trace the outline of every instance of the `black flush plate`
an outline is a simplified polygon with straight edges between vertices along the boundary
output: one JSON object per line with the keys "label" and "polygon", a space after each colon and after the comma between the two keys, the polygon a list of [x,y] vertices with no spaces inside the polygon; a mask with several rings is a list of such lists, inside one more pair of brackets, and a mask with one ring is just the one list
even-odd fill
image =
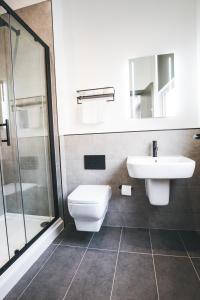
{"label": "black flush plate", "polygon": [[84,168],[87,170],[104,170],[106,169],[105,160],[105,155],[85,155],[84,158]]}

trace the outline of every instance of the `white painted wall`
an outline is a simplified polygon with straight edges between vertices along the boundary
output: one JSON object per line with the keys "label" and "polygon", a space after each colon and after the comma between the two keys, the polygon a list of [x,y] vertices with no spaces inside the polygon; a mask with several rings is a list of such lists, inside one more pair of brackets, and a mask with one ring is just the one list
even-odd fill
{"label": "white painted wall", "polygon": [[[200,0],[197,0],[196,18],[197,20],[197,65],[198,75],[197,75],[200,80]],[[200,99],[200,88],[198,88],[198,99]],[[199,120],[200,118],[200,108],[199,110]],[[199,105],[200,107],[200,104]]]}
{"label": "white painted wall", "polygon": [[[199,126],[199,109],[197,93],[197,28],[196,5],[199,0],[109,0],[52,0],[53,8],[55,48],[59,125],[60,134],[82,133],[97,132],[175,128],[190,128]],[[178,113],[176,117],[164,119],[146,119],[142,120],[130,119],[129,78],[129,70],[128,59],[136,57],[175,52],[177,99]],[[116,92],[116,102],[107,103],[106,122],[100,125],[85,125],[80,122],[80,113],[81,105],[76,105],[76,90],[114,85]]]}

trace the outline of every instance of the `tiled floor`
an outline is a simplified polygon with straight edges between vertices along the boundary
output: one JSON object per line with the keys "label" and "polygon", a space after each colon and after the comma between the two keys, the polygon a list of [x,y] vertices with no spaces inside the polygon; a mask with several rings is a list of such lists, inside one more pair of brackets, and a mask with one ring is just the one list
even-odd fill
{"label": "tiled floor", "polygon": [[156,230],[107,227],[103,227],[99,233],[91,233],[77,232],[71,224],[55,241],[7,296],[6,300],[16,299],[39,300],[55,300],[59,299],[74,300],[175,300],[200,300],[200,232],[183,231],[179,232],[171,230]]}

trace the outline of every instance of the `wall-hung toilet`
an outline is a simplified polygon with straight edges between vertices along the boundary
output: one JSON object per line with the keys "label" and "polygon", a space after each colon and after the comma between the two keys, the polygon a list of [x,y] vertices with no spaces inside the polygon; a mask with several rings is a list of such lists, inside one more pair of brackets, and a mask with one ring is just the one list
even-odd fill
{"label": "wall-hung toilet", "polygon": [[74,218],[75,224],[77,230],[82,231],[98,232],[100,229],[104,219],[106,213],[108,208],[108,204],[111,197],[112,193],[111,187],[107,185],[79,185],[68,197],[68,207],[70,215]]}

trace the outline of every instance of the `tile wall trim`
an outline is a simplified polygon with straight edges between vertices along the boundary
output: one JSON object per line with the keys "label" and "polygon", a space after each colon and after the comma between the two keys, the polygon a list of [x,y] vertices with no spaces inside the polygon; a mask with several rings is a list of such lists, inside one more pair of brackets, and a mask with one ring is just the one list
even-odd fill
{"label": "tile wall trim", "polygon": [[60,136],[72,136],[89,135],[99,135],[112,134],[129,133],[134,133],[151,132],[157,132],[174,131],[179,131],[184,130],[182,131],[196,130],[200,130],[200,127],[196,128],[178,128],[166,129],[162,129],[144,130],[139,130],[121,131],[117,131],[111,132],[113,131],[103,132],[98,132],[84,133],[80,133],[64,134],[60,134]]}

